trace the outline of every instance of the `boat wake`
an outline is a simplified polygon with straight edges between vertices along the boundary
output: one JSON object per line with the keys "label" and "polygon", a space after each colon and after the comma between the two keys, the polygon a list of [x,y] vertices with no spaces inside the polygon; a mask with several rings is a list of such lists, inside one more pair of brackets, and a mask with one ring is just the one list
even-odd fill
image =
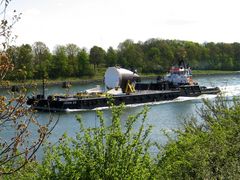
{"label": "boat wake", "polygon": [[223,95],[228,97],[239,96],[240,96],[240,85],[232,85],[230,86],[220,87],[220,89]]}
{"label": "boat wake", "polygon": [[[240,96],[240,85],[231,85],[233,86],[229,86],[219,87],[221,91],[221,95],[224,97],[225,97],[229,100],[230,100],[234,97],[236,96]],[[188,101],[201,102],[203,98],[204,99],[213,99],[217,97],[219,95],[213,94],[204,94],[202,95],[201,95],[197,97],[183,97],[181,96],[177,98],[174,100],[173,101],[177,102]]]}

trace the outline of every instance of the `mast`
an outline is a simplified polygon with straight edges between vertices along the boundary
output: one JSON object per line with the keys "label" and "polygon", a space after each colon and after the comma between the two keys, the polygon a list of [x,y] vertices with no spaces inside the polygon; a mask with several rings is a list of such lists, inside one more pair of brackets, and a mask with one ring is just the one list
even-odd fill
{"label": "mast", "polygon": [[42,85],[42,95],[44,99],[45,97],[45,81],[44,74],[43,72]]}

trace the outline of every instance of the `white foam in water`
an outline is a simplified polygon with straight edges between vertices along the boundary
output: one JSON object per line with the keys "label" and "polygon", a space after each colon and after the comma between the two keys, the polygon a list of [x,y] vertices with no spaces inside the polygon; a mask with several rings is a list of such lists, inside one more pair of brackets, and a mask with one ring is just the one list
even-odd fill
{"label": "white foam in water", "polygon": [[100,110],[109,109],[109,107],[97,107],[99,108],[89,109],[66,109],[66,112],[79,112],[92,111]]}
{"label": "white foam in water", "polygon": [[224,96],[239,96],[240,94],[240,85],[229,85],[231,86],[220,87],[220,89]]}
{"label": "white foam in water", "polygon": [[187,101],[193,101],[198,100],[196,101],[201,102],[202,99],[212,99],[216,97],[218,95],[213,94],[215,95],[211,94],[203,94],[205,95],[201,95],[196,97],[185,97],[181,96],[175,99],[174,101],[180,102]]}

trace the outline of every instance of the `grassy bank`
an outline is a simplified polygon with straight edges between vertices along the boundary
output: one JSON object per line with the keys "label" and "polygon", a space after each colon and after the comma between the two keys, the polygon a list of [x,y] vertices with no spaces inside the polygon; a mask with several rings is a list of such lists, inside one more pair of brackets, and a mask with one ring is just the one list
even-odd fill
{"label": "grassy bank", "polygon": [[[71,82],[73,84],[87,84],[93,82],[100,82],[103,80],[100,77],[96,76],[92,77],[88,77],[74,78],[66,78],[50,79],[46,79],[45,82],[46,85],[60,85],[64,82]],[[5,89],[10,88],[13,86],[29,86],[42,85],[42,80],[37,79],[39,80],[35,80],[17,81],[5,81],[1,82],[0,87]]]}
{"label": "grassy bank", "polygon": [[240,71],[229,71],[215,70],[193,70],[193,75],[218,75],[231,74],[235,74],[240,73]]}
{"label": "grassy bank", "polygon": [[[194,70],[192,71],[193,75],[217,75],[232,74],[236,74],[240,73],[240,71],[231,71],[215,70]],[[159,76],[164,76],[164,74],[158,74],[152,73],[144,74],[144,73],[140,75],[143,77],[155,77],[161,75]]]}

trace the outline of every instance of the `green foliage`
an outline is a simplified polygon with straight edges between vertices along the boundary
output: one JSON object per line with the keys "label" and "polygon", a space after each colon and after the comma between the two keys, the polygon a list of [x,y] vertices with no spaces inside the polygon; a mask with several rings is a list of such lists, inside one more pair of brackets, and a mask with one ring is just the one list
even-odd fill
{"label": "green foliage", "polygon": [[[124,108],[122,107],[112,107],[112,116],[111,123],[108,127],[101,111],[98,112],[99,123],[99,127],[93,128],[88,128],[84,127],[82,120],[78,118],[80,125],[80,131],[75,138],[70,138],[65,135],[58,145],[55,145],[48,149],[45,156],[41,167],[39,170],[39,177],[46,179],[145,179],[152,178],[154,169],[153,166],[153,160],[150,155],[150,148],[153,144],[150,142],[149,135],[151,131],[151,126],[145,127],[144,125],[146,120],[147,112],[146,108],[141,112],[135,115],[129,117],[123,126],[120,118]],[[132,129],[138,122],[140,120],[140,124],[136,131]]]}
{"label": "green foliage", "polygon": [[38,162],[34,161],[30,162],[28,162],[25,166],[18,171],[10,175],[5,175],[1,177],[4,180],[32,180],[37,179],[36,173],[37,169],[38,168],[35,168],[39,166]]}
{"label": "green foliage", "polygon": [[122,43],[120,43],[118,49],[119,49],[119,53],[118,64],[119,64],[124,67],[133,70],[131,69],[135,69],[137,68],[140,72],[143,66],[144,68],[144,63],[143,61],[144,55],[142,50],[140,44],[135,43],[131,40],[127,40]]}
{"label": "green foliage", "polygon": [[160,178],[167,179],[240,179],[240,143],[239,145],[240,137],[240,102],[237,98],[230,104],[224,99],[220,98],[214,102],[204,100],[205,107],[200,110],[200,116],[203,123],[199,123],[200,120],[195,118],[185,123],[183,130],[176,131],[177,135],[177,140],[170,139],[168,144],[164,147],[159,155],[158,165]]}
{"label": "green foliage", "polygon": [[150,39],[143,43],[141,42],[136,43],[129,39],[120,43],[117,49],[109,48],[106,53],[101,47],[95,46],[92,47],[89,53],[87,50],[81,49],[75,44],[60,45],[56,46],[54,52],[50,53],[46,45],[42,42],[35,42],[32,47],[28,44],[17,47],[9,47],[7,50],[13,60],[15,67],[15,72],[8,75],[7,80],[41,79],[43,72],[46,77],[53,79],[71,77],[93,76],[94,75],[98,76],[102,73],[99,72],[102,68],[104,72],[107,67],[117,65],[131,70],[136,69],[141,73],[154,73],[156,74],[168,72],[170,66],[177,64],[179,60],[185,60],[193,69],[204,70],[222,70],[227,71],[240,69],[240,43],[234,43],[230,44],[224,43],[213,43],[213,42],[201,44],[189,41],[172,40]]}

